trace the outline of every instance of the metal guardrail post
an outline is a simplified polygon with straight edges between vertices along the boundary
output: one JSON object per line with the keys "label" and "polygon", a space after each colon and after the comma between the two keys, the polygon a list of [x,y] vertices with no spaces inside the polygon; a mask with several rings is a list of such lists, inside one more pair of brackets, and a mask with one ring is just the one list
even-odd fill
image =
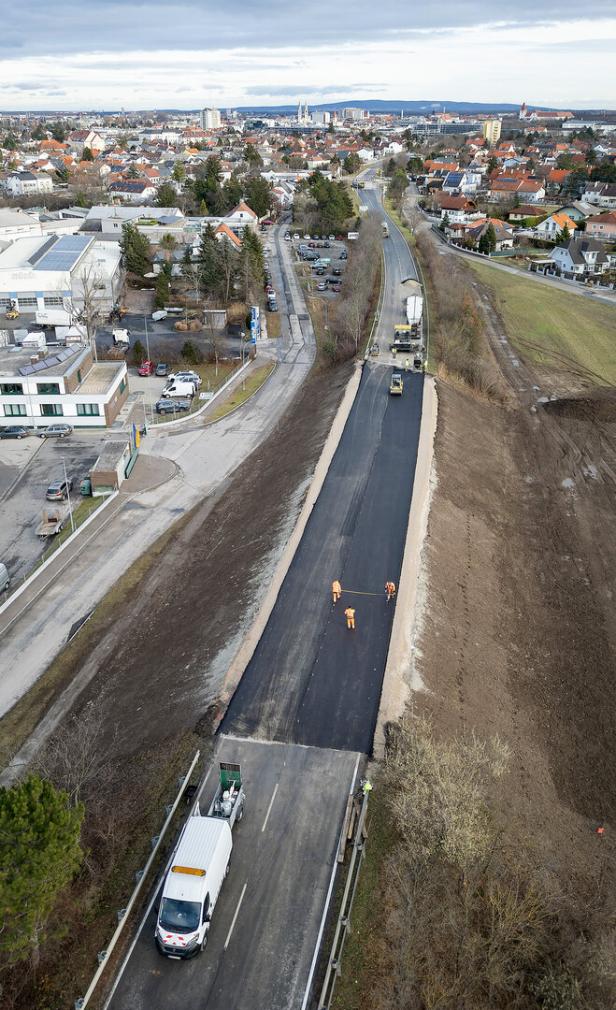
{"label": "metal guardrail post", "polygon": [[178,779],[179,790],[158,836],[146,864],[125,908],[118,910],[118,925],[106,949],[98,954],[99,965],[84,996],[77,999],[74,1004],[76,1010],[85,1010],[94,992],[104,970],[126,924],[130,917],[130,913],[142,888],[144,882],[152,866],[159,848],[182,797],[185,783],[189,780],[200,756],[199,749],[195,754],[186,775]]}
{"label": "metal guardrail post", "polygon": [[363,793],[361,809],[357,821],[350,862],[339,914],[324,980],[318,1002],[319,1010],[329,1010],[333,998],[336,979],[341,973],[341,964],[342,954],[347,933],[350,928],[352,908],[357,886],[362,861],[365,855],[364,836],[364,827],[368,805],[368,794]]}

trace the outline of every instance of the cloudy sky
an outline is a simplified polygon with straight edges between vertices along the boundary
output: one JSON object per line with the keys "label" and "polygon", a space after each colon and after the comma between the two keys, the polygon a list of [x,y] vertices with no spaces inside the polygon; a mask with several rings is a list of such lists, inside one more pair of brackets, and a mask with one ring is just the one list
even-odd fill
{"label": "cloudy sky", "polygon": [[616,0],[512,0],[503,6],[484,0],[314,0],[302,5],[286,0],[179,0],[151,0],[140,4],[124,0],[24,0],[11,6],[10,17],[3,22],[3,43],[0,58],[0,109],[135,109],[289,103],[305,96],[309,103],[363,98],[521,102],[568,107],[616,108]]}

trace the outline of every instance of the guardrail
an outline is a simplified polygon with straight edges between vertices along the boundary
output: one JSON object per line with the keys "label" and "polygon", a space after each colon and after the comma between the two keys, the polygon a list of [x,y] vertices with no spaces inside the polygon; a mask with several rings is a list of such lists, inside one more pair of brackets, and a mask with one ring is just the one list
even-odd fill
{"label": "guardrail", "polygon": [[166,818],[159,834],[152,839],[152,850],[143,870],[137,871],[137,883],[125,908],[118,910],[118,925],[106,949],[97,953],[99,965],[84,996],[74,1000],[74,1010],[85,1010],[109,961],[110,956],[114,949],[120,937],[149,872],[153,865],[163,839],[173,818],[183,794],[186,784],[189,780],[200,757],[199,749],[195,754],[188,770],[179,780],[179,790],[173,803],[166,808]]}
{"label": "guardrail", "polygon": [[347,934],[351,927],[351,914],[362,862],[365,854],[365,844],[366,834],[364,825],[367,813],[368,801],[368,793],[362,793],[362,801],[356,825],[351,856],[339,914],[318,1005],[319,1010],[329,1010],[333,999],[336,981],[341,972],[341,959]]}

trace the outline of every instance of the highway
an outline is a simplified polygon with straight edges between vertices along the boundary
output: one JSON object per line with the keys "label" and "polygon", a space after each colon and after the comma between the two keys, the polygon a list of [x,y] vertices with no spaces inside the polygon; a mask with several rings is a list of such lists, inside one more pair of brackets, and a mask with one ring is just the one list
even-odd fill
{"label": "highway", "polygon": [[[214,916],[210,943],[202,955],[186,963],[165,960],[153,947],[154,913],[148,910],[109,1005],[110,1010],[145,1010],[154,1007],[218,1010],[305,1010],[311,1003],[311,979],[335,868],[334,858],[348,796],[371,749],[394,611],[384,594],[385,580],[399,581],[418,449],[424,374],[405,374],[404,396],[389,397],[390,364],[366,362],[359,390],[323,487],[264,632],[223,720],[214,759],[240,760],[249,793],[246,814],[236,833],[232,869]],[[406,243],[391,221],[391,238],[384,241],[385,268],[383,304],[377,337],[386,346],[403,310],[403,279],[416,275]],[[356,610],[356,630],[347,630],[343,610],[350,603]],[[333,606],[330,583],[337,577],[343,585],[343,599]],[[376,191],[368,189],[364,197],[382,212]],[[209,799],[214,785],[208,780],[203,794]]]}

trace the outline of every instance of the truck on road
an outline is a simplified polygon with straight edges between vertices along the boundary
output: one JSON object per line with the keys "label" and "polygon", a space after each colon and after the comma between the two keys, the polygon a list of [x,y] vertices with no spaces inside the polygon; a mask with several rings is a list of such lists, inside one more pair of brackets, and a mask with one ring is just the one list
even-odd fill
{"label": "truck on road", "polygon": [[245,801],[240,765],[221,762],[218,788],[206,816],[201,816],[198,803],[182,832],[163,886],[154,938],[160,952],[171,959],[185,959],[196,955],[206,947],[213,912],[224,880],[229,871],[232,848],[232,828],[243,817]]}

